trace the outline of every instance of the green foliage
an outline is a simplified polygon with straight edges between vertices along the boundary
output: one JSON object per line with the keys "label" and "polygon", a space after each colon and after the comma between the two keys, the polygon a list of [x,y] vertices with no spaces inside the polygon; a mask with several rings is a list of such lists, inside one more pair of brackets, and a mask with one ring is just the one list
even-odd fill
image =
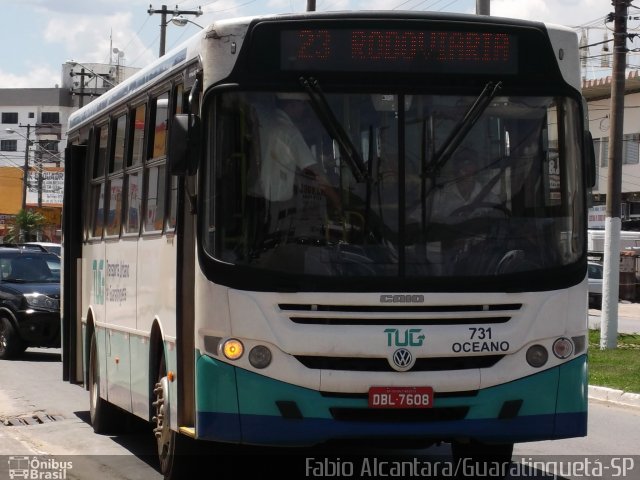
{"label": "green foliage", "polygon": [[15,243],[30,241],[37,241],[37,236],[39,232],[41,232],[46,223],[45,217],[36,211],[23,209],[16,214],[8,234],[4,239],[6,242]]}
{"label": "green foliage", "polygon": [[640,334],[618,334],[617,349],[600,350],[600,330],[589,330],[589,384],[603,386],[630,392],[640,393],[640,355]]}

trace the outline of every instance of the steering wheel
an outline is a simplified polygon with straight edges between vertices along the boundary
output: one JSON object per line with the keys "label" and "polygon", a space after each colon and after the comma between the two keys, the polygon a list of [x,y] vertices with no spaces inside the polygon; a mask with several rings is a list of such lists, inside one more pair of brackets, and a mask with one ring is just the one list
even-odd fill
{"label": "steering wheel", "polygon": [[525,251],[520,249],[512,250],[505,253],[499,261],[495,269],[495,274],[514,273],[539,269],[541,265],[527,255]]}

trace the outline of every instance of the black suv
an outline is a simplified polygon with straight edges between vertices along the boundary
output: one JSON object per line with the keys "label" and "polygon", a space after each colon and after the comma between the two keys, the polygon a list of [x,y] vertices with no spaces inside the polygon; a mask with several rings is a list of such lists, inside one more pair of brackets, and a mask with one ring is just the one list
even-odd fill
{"label": "black suv", "polygon": [[4,247],[0,244],[0,359],[12,358],[22,353],[28,347],[60,347],[60,258],[55,254],[17,247]]}

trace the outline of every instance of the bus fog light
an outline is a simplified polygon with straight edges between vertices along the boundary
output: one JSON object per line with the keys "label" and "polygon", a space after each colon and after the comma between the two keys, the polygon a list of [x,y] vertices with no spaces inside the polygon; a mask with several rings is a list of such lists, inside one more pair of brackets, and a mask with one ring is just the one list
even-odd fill
{"label": "bus fog light", "polygon": [[569,357],[573,352],[574,348],[573,344],[570,339],[564,337],[560,337],[555,341],[553,345],[552,350],[555,356],[560,359],[565,359]]}
{"label": "bus fog light", "polygon": [[533,367],[536,368],[542,367],[548,360],[548,353],[545,347],[541,345],[533,345],[527,350],[526,357],[527,362]]}
{"label": "bus fog light", "polygon": [[243,355],[244,351],[244,347],[241,341],[236,339],[229,339],[224,342],[223,347],[223,352],[225,357],[231,360],[237,360]]}
{"label": "bus fog light", "polygon": [[254,347],[250,350],[249,357],[249,361],[252,366],[258,369],[263,369],[270,365],[272,359],[272,355],[270,351],[267,347],[260,345]]}

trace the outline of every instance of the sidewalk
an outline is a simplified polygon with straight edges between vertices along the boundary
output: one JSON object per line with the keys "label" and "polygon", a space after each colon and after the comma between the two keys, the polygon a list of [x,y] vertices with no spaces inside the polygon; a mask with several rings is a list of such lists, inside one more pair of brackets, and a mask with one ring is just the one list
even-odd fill
{"label": "sidewalk", "polygon": [[589,385],[588,395],[590,399],[625,407],[630,407],[640,409],[640,394],[626,392],[606,387],[602,387]]}
{"label": "sidewalk", "polygon": [[[640,394],[626,392],[606,387],[595,386],[589,385],[589,398],[595,400],[625,407],[630,407],[640,409]],[[626,301],[621,301],[618,305],[618,333],[636,333],[640,334],[640,303],[634,303]],[[601,317],[601,311],[596,309],[589,309],[588,314],[588,329],[600,329]]]}

